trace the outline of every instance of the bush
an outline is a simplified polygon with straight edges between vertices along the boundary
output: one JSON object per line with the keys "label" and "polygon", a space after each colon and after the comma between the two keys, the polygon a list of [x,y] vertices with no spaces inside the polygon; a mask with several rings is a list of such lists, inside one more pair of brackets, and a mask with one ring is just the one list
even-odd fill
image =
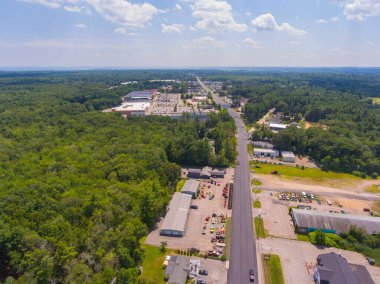
{"label": "bush", "polygon": [[374,171],[371,175],[372,180],[373,179],[377,179],[378,178],[378,174],[375,172]]}

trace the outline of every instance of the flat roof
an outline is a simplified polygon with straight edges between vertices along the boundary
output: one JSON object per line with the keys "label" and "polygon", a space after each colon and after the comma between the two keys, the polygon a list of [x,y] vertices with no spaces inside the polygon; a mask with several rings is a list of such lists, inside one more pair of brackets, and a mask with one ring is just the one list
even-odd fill
{"label": "flat roof", "polygon": [[283,129],[287,128],[288,125],[284,124],[275,123],[271,123],[270,122],[269,127],[277,128],[281,128]]}
{"label": "flat roof", "polygon": [[112,108],[113,111],[119,111],[117,112],[126,111],[144,111],[148,108],[150,107],[150,103],[146,102],[126,102],[119,106]]}
{"label": "flat roof", "polygon": [[185,230],[188,214],[190,208],[192,197],[191,195],[178,192],[176,192],[173,196],[171,201],[169,205],[169,210],[166,215],[160,230],[173,230],[180,231],[184,232]]}
{"label": "flat roof", "polygon": [[367,234],[374,234],[380,232],[380,217],[376,217],[360,215],[356,215],[337,213],[325,212],[321,212],[313,210],[292,209],[293,220],[298,227],[311,228],[333,230],[338,234],[348,231],[351,225],[361,228],[367,232]]}
{"label": "flat roof", "polygon": [[282,157],[296,158],[295,157],[295,156],[293,152],[289,151],[282,151],[281,153]]}
{"label": "flat roof", "polygon": [[258,151],[256,152],[267,153],[275,153],[279,151],[276,150],[264,148],[260,148],[254,147],[254,152]]}
{"label": "flat roof", "polygon": [[191,180],[186,180],[186,181],[181,190],[182,193],[189,192],[196,194],[198,190],[199,184],[200,186],[200,181],[196,180],[189,179]]}

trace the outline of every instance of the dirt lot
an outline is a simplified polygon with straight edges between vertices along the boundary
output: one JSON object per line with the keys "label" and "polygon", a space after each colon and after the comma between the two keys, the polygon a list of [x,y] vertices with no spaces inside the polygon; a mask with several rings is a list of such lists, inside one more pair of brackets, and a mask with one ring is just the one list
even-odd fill
{"label": "dirt lot", "polygon": [[208,271],[208,275],[207,276],[199,275],[197,279],[197,280],[202,279],[207,281],[207,284],[226,284],[227,282],[227,275],[226,262],[218,261],[218,260],[199,258],[193,258],[193,257],[190,259],[198,259],[201,261],[201,265],[200,269],[204,269]]}
{"label": "dirt lot", "polygon": [[342,256],[346,258],[349,263],[358,264],[366,266],[375,283],[380,283],[380,268],[369,265],[365,257],[358,253],[334,248],[328,248],[320,249],[310,243],[291,240],[269,238],[265,239],[260,239],[258,242],[259,253],[270,253],[280,255],[281,262],[285,283],[314,283],[312,280],[312,275],[317,256],[320,254],[332,252],[341,253]]}
{"label": "dirt lot", "polygon": [[[163,221],[163,220],[158,224],[156,229],[149,234],[145,242],[152,245],[159,246],[162,241],[167,241],[169,248],[176,249],[187,249],[191,247],[194,247],[204,252],[212,249],[213,245],[211,242],[211,237],[216,235],[210,233],[211,219],[206,225],[206,234],[202,236],[202,229],[206,216],[211,216],[213,212],[218,215],[226,213],[229,218],[232,212],[224,207],[223,189],[225,184],[231,182],[231,178],[233,173],[233,169],[228,169],[224,179],[214,179],[221,185],[211,185],[209,181],[201,182],[200,187],[204,186],[206,192],[206,198],[199,198],[192,201],[192,205],[198,205],[198,209],[191,209],[189,215],[185,233],[185,236],[181,238],[162,236],[159,235],[160,231],[160,227]],[[224,226],[226,225],[222,223],[215,223],[216,228]],[[208,197],[210,193],[215,195],[214,199],[210,200]]]}
{"label": "dirt lot", "polygon": [[293,227],[291,226],[292,222],[288,213],[288,202],[280,201],[275,198],[270,196],[268,192],[263,191],[259,194],[254,194],[254,199],[258,198],[261,202],[262,208],[253,210],[255,217],[260,213],[264,220],[264,227],[268,235],[276,236],[285,238],[296,239]]}

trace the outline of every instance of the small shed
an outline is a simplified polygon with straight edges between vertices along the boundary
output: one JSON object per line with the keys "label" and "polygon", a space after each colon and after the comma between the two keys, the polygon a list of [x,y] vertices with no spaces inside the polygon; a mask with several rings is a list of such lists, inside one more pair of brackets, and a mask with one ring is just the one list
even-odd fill
{"label": "small shed", "polygon": [[283,162],[294,163],[295,163],[296,159],[296,158],[293,152],[289,151],[282,151],[281,153],[283,161]]}
{"label": "small shed", "polygon": [[191,195],[194,200],[198,195],[198,193],[200,182],[199,180],[189,179],[191,180],[186,180],[186,181],[181,190],[181,194],[182,193]]}

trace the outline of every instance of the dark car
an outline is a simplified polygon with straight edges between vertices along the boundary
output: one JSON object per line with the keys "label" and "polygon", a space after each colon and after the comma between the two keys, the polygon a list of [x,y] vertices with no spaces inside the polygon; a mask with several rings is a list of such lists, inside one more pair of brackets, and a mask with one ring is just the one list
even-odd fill
{"label": "dark car", "polygon": [[204,280],[200,279],[199,281],[198,279],[196,283],[199,284],[206,284],[208,283]]}
{"label": "dark car", "polygon": [[249,278],[250,282],[254,282],[255,278],[254,274],[255,274],[253,269],[252,268],[249,272]]}
{"label": "dark car", "polygon": [[193,209],[198,209],[198,206],[196,205],[191,205],[190,208]]}
{"label": "dark car", "polygon": [[199,274],[202,275],[208,276],[206,275],[208,275],[208,271],[204,269],[203,270],[199,270]]}
{"label": "dark car", "polygon": [[367,259],[370,265],[375,265],[376,263],[374,259],[367,257]]}

